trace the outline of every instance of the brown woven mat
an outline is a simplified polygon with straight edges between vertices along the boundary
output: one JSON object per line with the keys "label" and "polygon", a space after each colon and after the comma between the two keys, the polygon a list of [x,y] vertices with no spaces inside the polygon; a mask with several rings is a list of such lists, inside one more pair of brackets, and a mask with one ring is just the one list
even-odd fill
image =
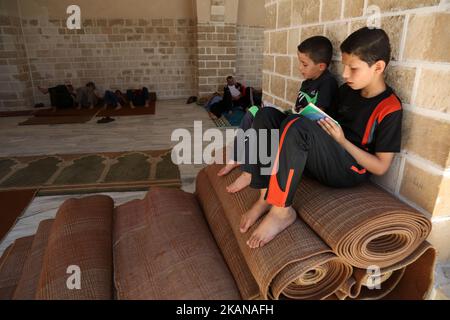
{"label": "brown woven mat", "polygon": [[[339,289],[351,275],[352,270],[351,266],[345,263],[335,255],[325,243],[302,221],[298,219],[290,226],[273,240],[261,248],[251,249],[246,245],[246,241],[258,225],[259,221],[245,234],[241,234],[239,230],[239,222],[241,217],[250,207],[258,197],[258,191],[248,188],[234,195],[226,192],[225,187],[237,178],[239,171],[235,170],[225,177],[217,177],[217,173],[222,166],[218,165],[211,165],[204,169],[213,188],[223,208],[224,212],[246,262],[260,289],[261,298],[323,299],[331,295]],[[211,201],[209,198],[201,201]]]}
{"label": "brown woven mat", "polygon": [[47,125],[66,124],[70,124],[85,123],[91,120],[93,116],[94,115],[90,115],[86,116],[37,116],[39,117],[34,116],[23,122],[20,122],[19,125]]}
{"label": "brown woven mat", "polygon": [[401,261],[413,253],[427,237],[431,230],[431,222],[426,216],[395,198],[383,190],[370,183],[353,188],[332,188],[326,187],[311,179],[304,177],[295,196],[293,206],[297,211],[302,219],[341,257],[353,266],[365,269],[371,265],[377,265],[381,268],[387,267]]}
{"label": "brown woven mat", "polygon": [[[113,299],[112,279],[113,275],[112,262],[112,227],[113,201],[110,197],[99,195],[77,199],[68,199],[60,207],[53,223],[45,252],[40,279],[36,294],[36,299],[52,300],[57,299],[86,299],[90,300],[99,299]],[[70,275],[66,272],[70,266],[78,266],[80,271],[81,289],[72,290],[67,287],[67,280]]]}
{"label": "brown woven mat", "polygon": [[[424,300],[428,299],[431,293],[433,282],[433,278],[436,255],[436,250],[428,242],[424,241],[410,256],[398,263],[389,267],[383,268],[379,271],[379,281],[370,280],[367,270],[355,268],[352,276],[349,280],[339,291],[337,295],[342,299],[348,298],[359,299],[376,299],[415,300]],[[370,288],[367,284],[380,286]]]}
{"label": "brown woven mat", "polygon": [[34,114],[35,117],[72,117],[91,116],[91,117],[98,113],[98,112],[102,109],[97,107],[92,109],[88,108],[83,108],[79,109],[75,108],[63,109],[47,109],[37,110]]}
{"label": "brown woven mat", "polygon": [[12,299],[19,300],[34,300],[39,281],[45,252],[48,242],[48,240],[54,219],[48,219],[40,222],[36,233],[27,259],[23,268],[22,274],[16,288]]}
{"label": "brown woven mat", "polygon": [[196,195],[201,207],[210,227],[212,233],[224,257],[240,291],[243,300],[260,299],[259,288],[247,265],[231,228],[226,218],[221,205],[205,172],[206,171],[200,171],[197,177],[196,191]]}
{"label": "brown woven mat", "polygon": [[118,299],[200,299],[239,299],[240,297],[234,281],[208,228],[194,195],[175,189],[168,189],[156,188],[150,190],[144,200],[136,200],[120,206],[115,209],[114,241],[114,268],[115,285]]}
{"label": "brown woven mat", "polygon": [[117,110],[114,108],[102,109],[97,115],[97,117],[104,117],[108,116],[112,117],[121,116],[129,116],[146,115],[150,114],[151,115],[155,114],[155,101],[150,101],[149,106],[150,107],[134,107],[136,108],[122,107],[121,109]]}
{"label": "brown woven mat", "polygon": [[27,116],[31,115],[36,111],[34,110],[19,110],[15,111],[1,111],[0,113],[0,117],[12,117],[23,116]]}
{"label": "brown woven mat", "polygon": [[25,237],[15,240],[5,251],[0,261],[0,300],[10,300],[13,295],[21,276],[24,265],[30,251],[34,236],[28,236],[30,237]]}
{"label": "brown woven mat", "polygon": [[4,191],[0,191],[0,242],[9,231],[16,221],[18,217],[22,214],[32,201],[38,189],[18,189],[16,190]]}

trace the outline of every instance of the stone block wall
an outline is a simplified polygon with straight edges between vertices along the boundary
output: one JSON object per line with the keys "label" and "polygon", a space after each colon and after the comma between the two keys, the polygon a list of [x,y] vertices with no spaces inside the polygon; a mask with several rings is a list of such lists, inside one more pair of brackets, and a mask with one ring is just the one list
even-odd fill
{"label": "stone block wall", "polygon": [[392,48],[392,60],[387,70],[386,78],[389,85],[393,87],[402,100],[404,109],[402,152],[396,156],[390,171],[384,177],[377,177],[373,180],[390,192],[422,211],[432,216],[434,227],[430,240],[438,247],[440,261],[448,261],[450,257],[450,156],[450,40],[448,29],[450,22],[450,2],[443,0],[323,0],[318,1],[300,0],[265,0],[266,22],[263,69],[263,82],[264,98],[286,109],[293,105],[302,79],[298,72],[297,45],[303,40],[314,35],[324,35],[330,38],[335,50],[331,70],[340,76],[341,70],[339,44],[352,32],[366,25],[368,8],[372,5],[377,5],[381,13],[381,26],[390,36]]}
{"label": "stone block wall", "polygon": [[[81,30],[69,30],[66,26],[67,16],[65,10],[70,1],[40,0],[0,0],[0,8],[3,14],[0,18],[0,110],[30,109],[35,103],[42,102],[49,105],[49,97],[40,93],[37,86],[48,87],[69,82],[76,86],[82,86],[89,81],[94,81],[101,91],[108,89],[124,89],[132,87],[146,86],[161,99],[184,98],[193,95],[204,96],[223,88],[226,76],[233,75],[248,86],[261,87],[264,37],[262,23],[263,15],[252,16],[249,8],[263,10],[264,0],[197,0],[189,4],[180,0],[169,0],[166,6],[162,6],[163,1],[157,0],[163,12],[162,18],[143,0],[136,0],[135,5],[140,8],[123,8],[116,3],[107,8],[102,1],[80,1],[82,26]],[[182,18],[176,16],[175,8],[180,9]],[[193,12],[194,3],[199,8],[198,12]],[[143,10],[148,10],[149,18],[139,18],[147,16]],[[164,18],[165,14],[173,17]]]}
{"label": "stone block wall", "polygon": [[198,81],[198,94],[200,97],[209,95],[216,91],[222,91],[228,75],[234,75],[236,68],[236,25],[231,23],[225,23],[221,21],[213,21],[202,23],[198,23],[197,27]]}
{"label": "stone block wall", "polygon": [[262,88],[262,71],[263,61],[264,39],[264,28],[262,27],[239,25],[237,27],[237,46],[236,69],[236,78],[247,86],[251,86],[257,88]]}
{"label": "stone block wall", "polygon": [[[22,23],[24,39],[27,47],[34,86],[48,86],[68,82],[78,86],[93,80],[100,89],[122,89],[145,86],[151,91],[156,91],[160,99],[185,97],[195,94],[194,72],[195,46],[195,24],[193,19],[84,19],[80,30],[67,30],[65,19],[24,19]],[[37,90],[34,95],[39,99],[44,98]]]}
{"label": "stone block wall", "polygon": [[32,85],[27,55],[21,28],[21,22],[19,16],[1,14],[0,17],[0,110],[19,110],[29,108],[33,102],[32,93]]}

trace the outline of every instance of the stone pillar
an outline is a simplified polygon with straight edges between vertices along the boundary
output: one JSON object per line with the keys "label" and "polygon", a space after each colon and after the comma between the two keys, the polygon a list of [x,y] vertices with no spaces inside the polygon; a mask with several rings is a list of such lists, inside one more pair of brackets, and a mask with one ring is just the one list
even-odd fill
{"label": "stone pillar", "polygon": [[198,97],[206,96],[216,91],[222,91],[227,75],[234,75],[236,70],[236,58],[237,50],[236,48],[237,16],[239,0],[196,0],[197,26],[197,55]]}

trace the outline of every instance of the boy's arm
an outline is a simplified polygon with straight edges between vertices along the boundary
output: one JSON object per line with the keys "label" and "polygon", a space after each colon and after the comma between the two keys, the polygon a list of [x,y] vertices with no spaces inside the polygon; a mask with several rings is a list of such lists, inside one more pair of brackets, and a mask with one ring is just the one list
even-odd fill
{"label": "boy's arm", "polygon": [[318,120],[318,124],[331,136],[348,152],[349,152],[358,163],[359,164],[375,175],[382,175],[386,173],[390,166],[393,158],[394,154],[393,152],[379,152],[373,155],[359,148],[346,139],[341,127],[334,123],[334,121],[328,118]]}
{"label": "boy's arm", "polygon": [[378,152],[373,155],[359,148],[346,139],[341,146],[348,152],[349,152],[358,163],[358,164],[362,166],[375,175],[384,175],[388,170],[392,162],[394,156],[394,152]]}

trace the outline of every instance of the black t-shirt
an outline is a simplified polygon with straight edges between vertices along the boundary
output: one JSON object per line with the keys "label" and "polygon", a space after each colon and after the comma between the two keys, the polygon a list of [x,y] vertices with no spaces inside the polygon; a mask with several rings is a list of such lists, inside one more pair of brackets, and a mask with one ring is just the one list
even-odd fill
{"label": "black t-shirt", "polygon": [[399,152],[401,144],[402,108],[401,102],[390,87],[383,92],[376,96],[371,98],[365,98],[361,96],[360,90],[354,90],[344,83],[339,89],[340,103],[336,111],[329,115],[336,119],[343,129],[346,138],[355,145],[373,154],[377,152]]}
{"label": "black t-shirt", "polygon": [[310,79],[303,81],[300,89],[298,95],[295,106],[295,112],[297,112],[302,108],[306,107],[310,102],[314,104],[326,112],[334,107],[333,105],[337,102],[338,87],[338,83],[333,75],[329,70],[325,70],[318,78],[314,80]]}

